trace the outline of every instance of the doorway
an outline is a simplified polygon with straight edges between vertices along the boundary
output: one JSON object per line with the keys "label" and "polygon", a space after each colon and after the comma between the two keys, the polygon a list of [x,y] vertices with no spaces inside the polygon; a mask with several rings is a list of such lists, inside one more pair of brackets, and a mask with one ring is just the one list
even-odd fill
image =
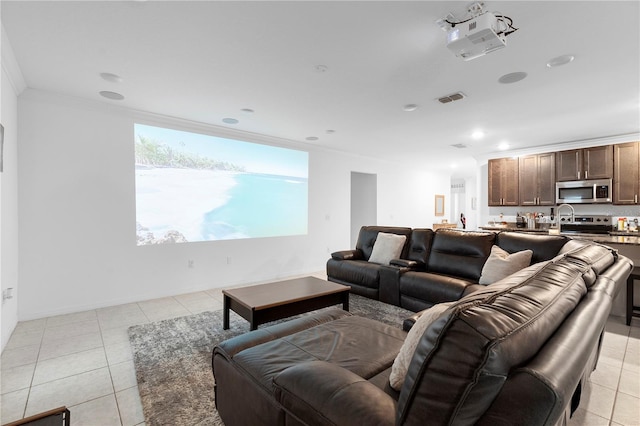
{"label": "doorway", "polygon": [[360,228],[366,225],[377,225],[377,175],[357,172],[351,172],[351,246],[355,248]]}

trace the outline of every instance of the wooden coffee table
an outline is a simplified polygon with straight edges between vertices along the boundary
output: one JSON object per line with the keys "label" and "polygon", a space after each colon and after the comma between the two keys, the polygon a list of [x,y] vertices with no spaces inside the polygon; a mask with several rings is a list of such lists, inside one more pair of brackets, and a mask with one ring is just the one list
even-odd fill
{"label": "wooden coffee table", "polygon": [[349,310],[349,286],[339,284],[312,277],[301,278],[259,285],[223,290],[223,329],[229,329],[229,310],[232,310],[250,322],[250,329],[255,330],[261,324],[341,303],[344,310]]}

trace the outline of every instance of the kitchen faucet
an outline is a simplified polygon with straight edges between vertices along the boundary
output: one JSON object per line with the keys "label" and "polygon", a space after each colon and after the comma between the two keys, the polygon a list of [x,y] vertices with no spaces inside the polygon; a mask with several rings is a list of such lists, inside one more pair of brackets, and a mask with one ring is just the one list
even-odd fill
{"label": "kitchen faucet", "polygon": [[564,203],[564,204],[559,205],[557,208],[557,216],[556,221],[557,219],[557,226],[559,230],[560,228],[560,216],[561,216],[560,212],[563,207],[567,207],[570,209],[571,213],[571,223],[575,222],[575,211],[572,205]]}

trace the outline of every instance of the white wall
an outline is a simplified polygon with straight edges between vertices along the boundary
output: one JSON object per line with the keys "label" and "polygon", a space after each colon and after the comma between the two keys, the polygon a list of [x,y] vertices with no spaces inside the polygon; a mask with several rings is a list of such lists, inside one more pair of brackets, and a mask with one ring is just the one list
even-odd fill
{"label": "white wall", "polygon": [[478,223],[477,217],[478,207],[478,200],[477,181],[476,177],[469,177],[465,179],[465,211],[464,211],[466,218],[466,229],[471,230],[477,229]]}
{"label": "white wall", "polygon": [[11,64],[6,60],[13,55],[6,42],[3,30],[2,45],[2,60],[0,90],[1,105],[0,110],[0,122],[4,127],[3,171],[0,175],[0,282],[3,291],[9,288],[13,288],[13,298],[2,301],[0,312],[1,323],[0,330],[1,350],[4,348],[18,320],[18,208],[17,204],[18,196],[17,170],[18,166],[17,153],[17,133],[18,129],[17,114],[17,94],[20,90],[21,85],[10,77]]}
{"label": "white wall", "polygon": [[[149,116],[99,103],[93,103],[28,89],[18,100],[19,140],[19,233],[20,239],[19,266],[20,278],[19,319],[24,320],[218,287],[257,282],[323,270],[330,252],[350,248],[350,187],[351,171],[378,174],[378,222],[385,225],[427,227],[433,222],[433,194],[449,192],[449,176],[436,176],[428,172],[405,170],[405,166],[315,149],[310,150],[309,181],[309,233],[305,236],[270,238],[136,247],[133,151],[133,123],[138,117],[149,123]],[[184,129],[219,134],[224,130],[171,119],[153,117],[159,123]],[[194,268],[188,268],[188,260],[194,260]]]}
{"label": "white wall", "polygon": [[377,176],[374,174],[367,174],[356,172],[351,172],[350,206],[351,212],[350,221],[350,247],[356,247],[360,230],[362,226],[373,225],[377,224]]}

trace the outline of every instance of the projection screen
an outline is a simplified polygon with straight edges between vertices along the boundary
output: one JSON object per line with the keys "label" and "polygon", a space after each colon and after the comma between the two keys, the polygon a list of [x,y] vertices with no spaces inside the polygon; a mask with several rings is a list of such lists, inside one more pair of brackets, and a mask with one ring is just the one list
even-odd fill
{"label": "projection screen", "polygon": [[135,142],[135,181],[137,245],[143,245],[300,235],[307,234],[308,210],[308,152],[140,124],[134,126]]}

